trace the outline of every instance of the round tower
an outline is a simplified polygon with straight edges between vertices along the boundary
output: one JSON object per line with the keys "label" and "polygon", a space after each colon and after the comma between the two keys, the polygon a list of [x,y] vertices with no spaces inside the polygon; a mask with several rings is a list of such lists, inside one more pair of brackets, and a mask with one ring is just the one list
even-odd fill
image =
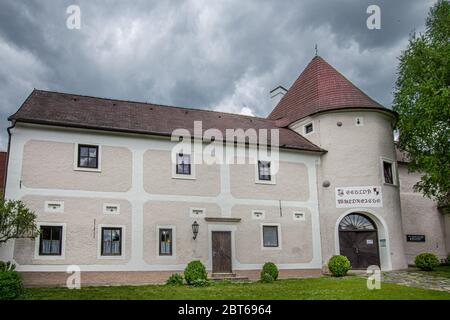
{"label": "round tower", "polygon": [[404,234],[402,228],[399,184],[393,134],[396,118],[396,114],[371,99],[320,57],[316,56],[309,64],[268,117],[277,121],[282,127],[286,125],[326,151],[317,167],[319,204],[321,224],[322,252],[324,263],[334,254],[345,254],[350,260],[354,269],[365,269],[371,265],[379,265],[384,270],[400,269],[406,267],[403,243]]}

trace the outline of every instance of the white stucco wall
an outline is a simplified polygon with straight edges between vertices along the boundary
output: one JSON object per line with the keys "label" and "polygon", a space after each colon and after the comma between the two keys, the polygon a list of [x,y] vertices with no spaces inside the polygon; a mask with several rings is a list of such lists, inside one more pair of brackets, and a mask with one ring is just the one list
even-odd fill
{"label": "white stucco wall", "polygon": [[[377,225],[379,240],[386,239],[386,247],[380,246],[380,257],[382,269],[386,270],[406,268],[406,264],[400,205],[400,196],[398,184],[394,186],[384,184],[382,178],[382,157],[395,162],[395,152],[392,133],[392,125],[393,119],[388,115],[380,112],[366,111],[342,111],[322,113],[295,123],[291,128],[303,134],[303,126],[312,121],[314,126],[314,132],[306,136],[310,141],[329,151],[321,157],[321,164],[318,168],[318,189],[320,210],[323,258],[325,262],[333,255],[340,253],[337,228],[340,220],[346,215],[355,212],[363,213],[373,219]],[[350,208],[342,209],[336,208],[335,187],[351,187],[354,186],[381,186],[383,198],[383,208]],[[356,126],[356,117],[363,117],[364,126]],[[325,187],[321,184],[325,181],[329,181],[331,186]]]}
{"label": "white stucco wall", "polygon": [[[401,201],[403,226],[405,234],[405,253],[409,264],[413,264],[416,255],[423,252],[431,252],[436,254],[441,259],[446,259],[449,248],[446,244],[445,216],[439,211],[435,202],[425,197],[419,192],[414,192],[413,187],[420,179],[421,175],[418,173],[408,173],[406,164],[399,164],[399,174],[401,189]],[[407,235],[425,235],[425,242],[406,242],[406,236]]]}
{"label": "white stucco wall", "polygon": [[[254,166],[250,166],[251,174],[244,171],[238,178],[228,164],[224,164],[203,168],[196,164],[196,179],[179,181],[169,176],[167,157],[174,144],[167,139],[142,136],[18,124],[13,130],[6,193],[7,198],[21,199],[38,213],[38,223],[65,223],[65,236],[64,257],[59,259],[35,259],[35,243],[31,240],[10,241],[8,250],[1,250],[5,260],[11,260],[18,264],[18,271],[65,271],[68,264],[78,264],[83,271],[160,271],[183,270],[187,261],[200,257],[211,270],[211,232],[215,230],[231,230],[233,241],[233,270],[258,270],[268,260],[275,260],[281,269],[320,269],[322,264],[319,214],[316,183],[316,167],[320,155],[285,150],[280,153],[280,180],[285,180],[289,175],[300,179],[288,187],[299,190],[284,189],[282,183],[264,186],[268,197],[259,198],[250,193],[234,192],[234,183],[245,183],[251,188],[254,184]],[[94,219],[97,226],[105,224],[125,227],[124,257],[120,259],[102,259],[98,257],[99,244],[93,231]],[[76,143],[87,143],[101,145],[102,159],[102,172],[74,172],[74,152]],[[248,245],[261,242],[260,226],[265,222],[280,224],[282,249],[276,254]],[[176,231],[175,256],[168,258],[157,257],[156,231],[158,226],[173,226]],[[198,239],[193,242],[191,229],[192,219],[189,214],[191,207],[206,208],[207,216],[222,217],[241,217],[240,223],[222,223],[199,220],[200,228]],[[47,213],[42,210],[46,200],[64,200],[65,213]],[[121,213],[116,216],[103,214],[103,203],[119,203]],[[251,221],[251,212],[262,208],[267,212],[267,221]],[[305,212],[305,221],[293,221],[291,213],[295,210]],[[32,175],[40,170],[41,161],[49,162],[44,167],[46,174]],[[286,216],[276,217],[280,204]],[[53,151],[53,158],[46,155],[49,151]],[[56,166],[57,176],[51,169]]]}

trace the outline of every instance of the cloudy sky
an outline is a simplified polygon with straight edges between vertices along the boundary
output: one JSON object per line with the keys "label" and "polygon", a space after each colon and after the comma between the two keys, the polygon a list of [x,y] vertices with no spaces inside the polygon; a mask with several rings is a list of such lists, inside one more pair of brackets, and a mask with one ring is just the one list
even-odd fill
{"label": "cloudy sky", "polygon": [[[265,117],[272,110],[268,91],[280,84],[288,88],[313,57],[316,43],[320,55],[373,98],[386,106],[390,106],[397,65],[397,57],[406,46],[409,33],[414,30],[422,31],[428,10],[434,0],[332,0],[328,1],[302,0],[265,1],[261,0],[126,1],[0,0],[0,149],[5,149],[7,141],[7,117],[16,111],[34,88],[81,94],[241,113]],[[381,30],[369,30],[366,25],[367,16],[366,9],[371,3],[381,7]],[[72,31],[66,27],[67,7],[74,4],[81,8],[81,29]]]}

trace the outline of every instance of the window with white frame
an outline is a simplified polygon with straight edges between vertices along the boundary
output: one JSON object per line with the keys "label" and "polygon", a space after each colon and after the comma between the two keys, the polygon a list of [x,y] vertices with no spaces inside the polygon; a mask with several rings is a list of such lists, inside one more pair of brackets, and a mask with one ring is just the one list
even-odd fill
{"label": "window with white frame", "polygon": [[162,228],[160,229],[159,230],[159,255],[162,256],[171,256],[173,253],[173,241],[172,236],[173,234],[172,229],[166,228]]}
{"label": "window with white frame", "polygon": [[63,228],[62,226],[52,226],[40,225],[39,248],[39,255],[44,256],[61,256],[62,252]]}
{"label": "window with white frame", "polygon": [[263,228],[263,246],[266,247],[272,248],[279,247],[278,228],[278,226],[264,225]]}
{"label": "window with white frame", "polygon": [[118,227],[102,227],[101,232],[101,256],[120,256],[122,253],[122,228]]}
{"label": "window with white frame", "polygon": [[383,160],[382,162],[383,170],[383,179],[384,183],[394,185],[395,183],[394,166],[393,162],[387,160]]}
{"label": "window with white frame", "polygon": [[188,154],[179,153],[178,155],[177,153],[176,171],[176,174],[179,175],[191,175],[191,156]]}
{"label": "window with white frame", "polygon": [[78,168],[95,169],[99,169],[99,146],[95,145],[91,145],[79,144],[78,147],[78,155],[77,164]]}
{"label": "window with white frame", "polygon": [[270,181],[272,180],[271,171],[271,162],[269,161],[258,161],[258,179],[261,181]]}

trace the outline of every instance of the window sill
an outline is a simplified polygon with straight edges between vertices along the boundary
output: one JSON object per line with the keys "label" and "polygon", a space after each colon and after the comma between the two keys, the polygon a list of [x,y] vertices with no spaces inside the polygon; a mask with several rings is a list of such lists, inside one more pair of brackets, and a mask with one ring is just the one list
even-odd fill
{"label": "window sill", "polygon": [[191,175],[178,175],[176,174],[172,176],[172,179],[187,180],[196,180],[196,177]]}
{"label": "window sill", "polygon": [[270,180],[256,180],[255,183],[256,184],[274,185],[276,184],[276,182],[272,180],[268,181]]}
{"label": "window sill", "polygon": [[393,188],[398,188],[398,184],[394,184],[383,182],[383,185],[386,186],[395,187]]}
{"label": "window sill", "polygon": [[115,256],[114,255],[110,256],[101,256],[101,255],[97,257],[100,260],[124,260],[125,258],[125,256],[124,255],[120,255],[119,257],[119,255]]}
{"label": "window sill", "polygon": [[35,260],[64,260],[65,258],[64,256],[60,255],[39,255],[39,254],[34,257]]}
{"label": "window sill", "polygon": [[98,169],[90,168],[84,168],[80,167],[76,167],[75,166],[74,171],[91,172],[95,172],[100,173],[101,171],[101,169],[97,168]]}
{"label": "window sill", "polygon": [[282,250],[282,248],[280,247],[264,247],[263,245],[262,250],[274,251],[272,250]]}

